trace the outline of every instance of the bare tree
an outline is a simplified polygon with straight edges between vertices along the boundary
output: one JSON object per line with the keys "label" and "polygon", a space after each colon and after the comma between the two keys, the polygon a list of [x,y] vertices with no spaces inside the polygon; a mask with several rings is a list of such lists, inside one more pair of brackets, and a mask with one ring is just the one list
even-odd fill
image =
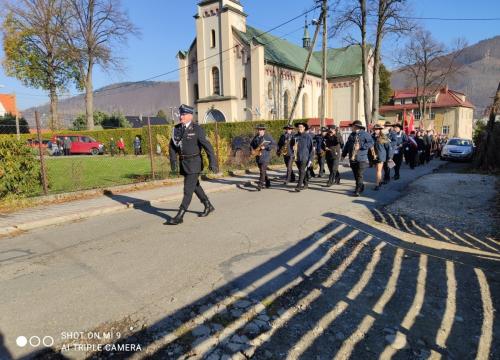
{"label": "bare tree", "polygon": [[384,38],[390,34],[398,36],[406,33],[411,29],[412,25],[403,14],[407,8],[407,0],[378,0],[378,5],[376,11],[376,17],[377,19],[375,35],[375,44],[373,52],[373,80],[372,85],[373,89],[372,106],[372,111],[371,120],[375,122],[379,119],[379,114],[380,78],[381,52]]}
{"label": "bare tree", "polygon": [[[336,36],[343,31],[353,26],[359,30],[360,34],[360,38],[358,39],[350,34],[347,34],[344,38],[345,41],[351,45],[359,45],[361,49],[361,58],[363,86],[363,99],[365,116],[365,120],[367,127],[371,122],[371,101],[369,75],[370,50],[367,39],[368,17],[367,0],[350,0],[344,5],[344,9],[337,11],[338,15],[330,31],[330,37]],[[342,1],[338,1],[336,5],[340,8]]]}
{"label": "bare tree", "polygon": [[421,122],[425,121],[428,117],[432,104],[432,100],[436,94],[447,82],[451,78],[459,72],[462,64],[458,61],[466,46],[465,40],[458,40],[452,49],[448,49],[445,45],[434,40],[429,31],[419,29],[413,33],[408,44],[404,47],[396,61],[401,67],[401,71],[405,72],[409,77],[415,88],[419,109],[421,116]]}
{"label": "bare tree", "polygon": [[[367,126],[378,119],[380,79],[381,53],[384,39],[390,34],[400,36],[409,30],[412,26],[404,14],[407,8],[407,0],[339,0],[338,4],[343,4],[332,29],[332,36],[336,36],[344,30],[353,27],[359,31],[359,37],[348,33],[344,39],[348,44],[358,44],[361,48],[365,119]],[[368,43],[372,36],[374,40],[373,46]],[[370,67],[373,63],[373,73]]]}
{"label": "bare tree", "polygon": [[106,70],[120,68],[121,60],[116,54],[116,47],[125,43],[129,36],[138,34],[138,30],[131,22],[127,14],[123,11],[119,0],[66,0],[69,5],[72,21],[66,32],[66,40],[71,50],[72,58],[77,64],[78,73],[77,78],[77,84],[79,88],[85,89],[86,117],[87,128],[92,130],[94,126],[93,113],[93,69],[96,64]]}
{"label": "bare tree", "polygon": [[49,126],[53,130],[60,126],[58,118],[57,106],[58,100],[58,90],[64,89],[74,74],[74,67],[68,59],[68,50],[63,41],[62,34],[67,25],[68,18],[65,0],[17,0],[6,2],[5,7],[4,20],[2,24],[3,36],[3,45],[5,56],[3,64],[7,74],[15,77],[22,81],[25,85],[48,90],[50,99],[50,110],[51,116]]}

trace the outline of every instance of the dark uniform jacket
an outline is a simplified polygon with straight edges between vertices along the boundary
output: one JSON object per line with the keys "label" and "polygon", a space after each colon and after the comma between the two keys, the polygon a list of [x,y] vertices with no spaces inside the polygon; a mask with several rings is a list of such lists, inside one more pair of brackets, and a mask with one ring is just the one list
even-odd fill
{"label": "dark uniform jacket", "polygon": [[314,149],[313,146],[313,137],[308,133],[305,132],[301,134],[296,134],[292,140],[292,148],[297,143],[297,157],[295,161],[308,163],[308,162],[313,160]]}
{"label": "dark uniform jacket", "polygon": [[287,156],[289,156],[293,157],[293,148],[291,144],[291,141],[294,135],[295,134],[289,134],[285,133],[280,136],[279,142],[278,140],[278,154],[280,155],[284,153],[285,151],[284,147],[288,139],[288,151]]}
{"label": "dark uniform jacket", "polygon": [[399,133],[395,132],[392,132],[393,136],[394,140],[395,138],[394,149],[394,153],[396,154],[400,153],[403,149],[408,140],[408,138],[404,131],[400,131]]}
{"label": "dark uniform jacket", "polygon": [[314,142],[315,150],[316,154],[320,155],[322,151],[325,151],[324,141],[324,137],[320,134],[319,134],[314,137]]}
{"label": "dark uniform jacket", "polygon": [[266,144],[266,148],[261,151],[261,156],[257,156],[256,159],[257,164],[260,164],[269,163],[271,159],[271,151],[272,149],[276,144],[274,140],[271,135],[265,133],[263,137],[258,136],[258,135],[254,137],[250,145],[252,149],[257,149],[264,142],[262,141],[267,141],[270,143]]}
{"label": "dark uniform jacket", "polygon": [[341,156],[341,149],[342,149],[344,145],[343,140],[340,134],[336,133],[338,134],[332,135],[327,135],[324,139],[324,145],[326,152],[326,158],[329,159],[339,159]]}
{"label": "dark uniform jacket", "polygon": [[394,150],[390,140],[389,137],[385,136],[381,136],[377,137],[373,134],[373,139],[374,143],[375,151],[377,155],[377,162],[385,162],[391,159],[392,159]]}
{"label": "dark uniform jacket", "polygon": [[216,170],[216,159],[213,148],[209,141],[206,138],[204,129],[196,123],[191,122],[187,128],[184,130],[182,124],[178,124],[174,127],[169,147],[169,154],[172,171],[176,171],[177,167],[177,155],[179,155],[180,163],[180,173],[183,175],[200,173],[203,169],[203,164],[201,150],[204,149],[208,157],[210,170]]}
{"label": "dark uniform jacket", "polygon": [[356,137],[360,138],[359,139],[359,143],[360,147],[354,160],[358,162],[368,162],[368,150],[373,147],[373,140],[370,134],[363,130],[361,130],[357,133],[354,131],[350,134],[342,152],[342,157],[344,157],[348,154],[349,156],[349,160],[351,160],[354,148],[354,145],[356,141]]}

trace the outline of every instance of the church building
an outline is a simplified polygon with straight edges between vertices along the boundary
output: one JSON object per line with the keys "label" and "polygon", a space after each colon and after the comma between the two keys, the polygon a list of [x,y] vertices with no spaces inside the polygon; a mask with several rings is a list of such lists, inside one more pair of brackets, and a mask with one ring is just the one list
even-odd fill
{"label": "church building", "polygon": [[[196,29],[196,37],[187,51],[180,51],[177,56],[179,61],[180,75],[180,102],[196,107],[195,119],[202,123],[218,121],[225,122],[256,120],[288,119],[312,42],[306,21],[302,47],[247,25],[245,13],[241,1],[235,0],[205,0],[198,3],[195,17]],[[326,107],[326,118],[332,118],[337,125],[342,121],[364,120],[361,47],[354,45],[349,47],[327,50],[327,77],[328,81]],[[318,118],[320,113],[321,97],[322,52],[318,51],[313,53],[304,85],[293,118]]]}

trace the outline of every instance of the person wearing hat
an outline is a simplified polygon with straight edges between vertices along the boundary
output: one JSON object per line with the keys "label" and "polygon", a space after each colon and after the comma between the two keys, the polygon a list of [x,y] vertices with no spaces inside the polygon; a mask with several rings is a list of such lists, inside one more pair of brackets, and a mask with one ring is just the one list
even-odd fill
{"label": "person wearing hat", "polygon": [[359,196],[364,190],[364,185],[363,180],[365,171],[368,166],[368,153],[369,149],[373,148],[373,138],[365,131],[365,127],[360,120],[355,120],[351,125],[353,129],[352,133],[350,134],[342,152],[342,159],[349,155],[350,166],[353,172],[356,183],[354,194],[355,196]]}
{"label": "person wearing hat", "polygon": [[376,124],[373,129],[374,130],[373,137],[375,153],[374,161],[376,169],[376,185],[374,190],[379,190],[382,183],[382,170],[387,162],[392,159],[393,153],[393,148],[391,142],[389,138],[383,131],[384,127],[380,125]]}
{"label": "person wearing hat", "polygon": [[203,128],[193,121],[194,108],[183,104],[179,108],[180,123],[173,128],[172,136],[169,145],[169,154],[172,172],[176,172],[177,168],[177,157],[179,160],[180,174],[184,176],[184,196],[177,215],[173,218],[168,220],[165,224],[172,225],[177,225],[183,223],[183,218],[191,202],[194,193],[204,205],[204,211],[198,216],[205,217],[215,210],[201,186],[199,180],[199,176],[203,168],[202,154],[201,153],[202,149],[206,152],[209,162],[209,169],[214,172],[218,172],[216,161],[216,157],[212,146],[206,138],[205,132]]}
{"label": "person wearing hat", "polygon": [[400,170],[403,158],[403,148],[405,144],[406,144],[408,140],[407,136],[402,129],[400,123],[394,123],[392,132],[394,140],[394,144],[393,151],[394,151],[393,160],[395,164],[394,169],[395,174],[394,175],[394,180],[398,180],[400,177]]}
{"label": "person wearing hat", "polygon": [[308,124],[304,122],[301,122],[294,125],[297,127],[298,133],[294,137],[291,144],[295,152],[295,156],[296,164],[299,170],[299,179],[295,191],[299,192],[302,190],[307,189],[309,177],[308,170],[312,163],[314,150],[313,143],[313,139],[307,131],[308,127]]}
{"label": "person wearing hat", "polygon": [[329,127],[328,132],[324,139],[326,152],[326,160],[330,175],[326,185],[328,188],[334,184],[340,184],[340,174],[338,170],[341,155],[341,151],[344,145],[343,140],[340,134],[339,134],[335,125]]}
{"label": "person wearing hat", "polygon": [[325,173],[325,154],[326,148],[324,142],[324,140],[327,134],[328,130],[329,129],[325,127],[321,127],[320,132],[320,133],[315,136],[315,149],[318,163],[319,167],[319,172],[318,177],[321,178]]}
{"label": "person wearing hat", "polygon": [[293,149],[291,145],[291,141],[293,137],[293,126],[288,124],[283,127],[284,133],[280,137],[278,142],[278,146],[277,155],[279,156],[283,155],[285,165],[287,169],[286,178],[284,184],[285,185],[290,182],[295,182],[295,175],[293,171],[293,157],[294,159]]}
{"label": "person wearing hat", "polygon": [[[316,130],[314,127],[310,127],[310,129],[308,125],[308,129],[306,131],[311,137],[313,144],[313,150],[315,154],[316,152]],[[316,177],[314,170],[314,154],[312,160],[311,158],[311,163],[308,167],[307,169],[309,178],[313,178]]]}
{"label": "person wearing hat", "polygon": [[408,158],[408,162],[411,169],[414,169],[416,165],[418,153],[418,143],[416,137],[416,131],[411,131],[407,142],[406,149]]}
{"label": "person wearing hat", "polygon": [[[383,128],[382,132],[389,140],[393,150],[394,152],[396,145],[396,141],[395,134],[393,130],[393,126],[391,122],[387,121],[386,121]],[[390,173],[390,168],[387,161],[383,163],[383,184],[387,184],[389,183],[391,178]]]}
{"label": "person wearing hat", "polygon": [[266,134],[266,129],[264,125],[258,125],[256,128],[257,132],[256,136],[252,140],[250,145],[253,153],[256,157],[256,162],[259,168],[260,174],[259,181],[257,187],[259,192],[264,186],[267,188],[271,187],[270,181],[267,175],[267,168],[271,160],[271,149],[275,146],[275,142],[271,135]]}

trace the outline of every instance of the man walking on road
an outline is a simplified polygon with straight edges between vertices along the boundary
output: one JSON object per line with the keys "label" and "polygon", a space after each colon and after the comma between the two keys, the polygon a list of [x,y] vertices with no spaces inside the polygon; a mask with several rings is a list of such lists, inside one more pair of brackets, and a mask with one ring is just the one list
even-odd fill
{"label": "man walking on road", "polygon": [[373,148],[373,141],[371,136],[365,130],[365,128],[360,120],[355,120],[352,124],[353,131],[350,135],[342,152],[342,159],[349,155],[350,166],[353,172],[356,183],[356,187],[354,193],[355,196],[359,196],[364,190],[364,185],[363,181],[364,173],[368,165],[368,153],[369,149]]}
{"label": "man walking on road", "polygon": [[169,153],[172,171],[177,171],[177,157],[179,158],[180,174],[184,176],[184,196],[178,212],[176,216],[165,223],[169,225],[176,225],[181,224],[192,199],[193,193],[198,197],[205,207],[203,212],[198,216],[205,217],[215,210],[201,186],[199,180],[199,176],[203,168],[203,163],[201,149],[205,150],[209,160],[209,169],[214,172],[217,172],[216,158],[211,144],[206,138],[204,129],[196,123],[193,122],[193,115],[194,109],[186,105],[179,106],[180,123],[174,127],[173,132],[169,146]]}

